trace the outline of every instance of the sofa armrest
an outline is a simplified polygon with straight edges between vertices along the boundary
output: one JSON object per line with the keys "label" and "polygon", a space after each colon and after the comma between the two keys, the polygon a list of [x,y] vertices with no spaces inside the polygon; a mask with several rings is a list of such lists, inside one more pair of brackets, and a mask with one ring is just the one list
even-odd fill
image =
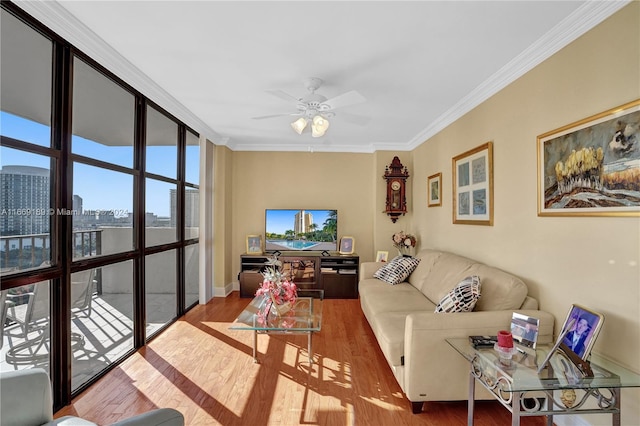
{"label": "sofa armrest", "polygon": [[373,274],[383,266],[387,263],[385,262],[361,262],[360,267],[359,279],[361,280],[366,279],[373,278]]}
{"label": "sofa armrest", "polygon": [[[404,391],[410,401],[443,400],[455,400],[466,399],[465,392],[468,383],[469,363],[448,344],[444,339],[459,337],[467,337],[471,335],[496,335],[498,330],[509,329],[513,311],[484,311],[450,314],[427,312],[412,313],[407,316],[405,325],[404,348]],[[518,310],[517,312],[540,319],[538,343],[551,343],[555,318],[547,312],[536,310]]]}
{"label": "sofa armrest", "polygon": [[162,408],[158,409],[155,409],[133,417],[114,423],[112,426],[184,426],[185,422],[184,416],[177,410],[170,408]]}
{"label": "sofa armrest", "polygon": [[0,399],[0,411],[3,425],[45,424],[53,419],[51,388],[50,380],[46,371],[40,368],[13,371],[5,371],[0,374],[0,387],[2,395]]}

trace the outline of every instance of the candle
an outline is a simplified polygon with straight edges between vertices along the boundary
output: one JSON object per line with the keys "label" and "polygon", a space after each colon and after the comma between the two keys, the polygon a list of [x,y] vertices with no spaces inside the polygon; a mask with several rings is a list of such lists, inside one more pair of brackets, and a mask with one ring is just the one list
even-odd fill
{"label": "candle", "polygon": [[498,346],[504,348],[513,348],[513,340],[512,335],[509,331],[505,330],[499,330],[498,333],[497,337],[498,341]]}

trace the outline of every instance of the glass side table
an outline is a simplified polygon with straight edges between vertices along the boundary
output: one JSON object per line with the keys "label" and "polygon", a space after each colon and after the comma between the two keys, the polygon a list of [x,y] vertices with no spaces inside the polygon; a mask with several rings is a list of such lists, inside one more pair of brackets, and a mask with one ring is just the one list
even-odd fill
{"label": "glass side table", "polygon": [[612,413],[612,425],[620,426],[620,409],[621,389],[627,387],[640,387],[640,375],[639,375],[593,353],[590,364],[595,377],[581,377],[564,356],[557,354],[552,355],[550,364],[538,373],[538,364],[543,362],[552,346],[539,346],[536,350],[526,349],[515,354],[509,366],[500,362],[498,352],[492,348],[474,348],[468,338],[452,338],[445,341],[470,363],[468,403],[468,425],[473,425],[475,382],[477,381],[489,391],[506,408],[512,413],[512,426],[520,425],[520,417],[547,415],[547,426],[553,426],[553,415],[608,413]]}

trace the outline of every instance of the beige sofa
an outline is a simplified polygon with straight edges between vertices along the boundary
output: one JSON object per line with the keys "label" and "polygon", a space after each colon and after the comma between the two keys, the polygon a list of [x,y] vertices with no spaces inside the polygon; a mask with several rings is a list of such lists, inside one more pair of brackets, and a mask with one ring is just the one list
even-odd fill
{"label": "beige sofa", "polygon": [[[359,290],[361,306],[381,349],[405,395],[412,404],[414,413],[420,412],[425,401],[467,400],[468,394],[469,363],[444,340],[453,337],[467,337],[471,335],[496,335],[498,330],[509,328],[513,311],[540,319],[538,343],[548,343],[552,341],[554,318],[551,314],[538,310],[538,302],[527,294],[527,288],[523,281],[515,276],[501,270],[455,254],[425,248],[416,255],[421,261],[405,282],[395,285],[388,284],[374,277],[374,273],[385,264],[377,262],[365,262],[361,264]],[[479,275],[481,283],[481,296],[472,312],[456,313],[434,313],[435,308],[439,301],[463,279],[472,275]],[[490,394],[482,389],[476,391],[476,399],[490,399]]]}

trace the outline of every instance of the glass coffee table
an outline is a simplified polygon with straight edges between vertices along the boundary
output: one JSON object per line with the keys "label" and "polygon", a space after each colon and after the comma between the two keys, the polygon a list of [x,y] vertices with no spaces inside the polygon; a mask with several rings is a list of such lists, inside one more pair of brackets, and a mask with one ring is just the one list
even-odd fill
{"label": "glass coffee table", "polygon": [[320,332],[322,323],[322,304],[324,296],[324,290],[299,290],[297,299],[290,310],[282,315],[278,315],[271,310],[267,311],[271,303],[270,298],[263,295],[255,297],[241,313],[230,328],[234,330],[248,330],[254,332],[253,341],[253,354],[254,362],[258,363],[257,352],[257,334],[308,334],[308,352],[309,362],[313,364],[312,339],[313,333]]}
{"label": "glass coffee table", "polygon": [[445,341],[470,363],[468,403],[468,425],[473,425],[474,396],[476,380],[486,388],[500,403],[512,413],[512,426],[518,426],[522,416],[547,416],[547,426],[553,426],[553,415],[611,413],[613,426],[620,426],[620,409],[621,389],[627,387],[640,387],[640,375],[618,365],[602,357],[592,354],[590,365],[595,377],[583,377],[568,363],[568,359],[556,353],[551,358],[549,365],[538,373],[538,364],[542,364],[552,346],[540,346],[536,349],[525,348],[515,354],[510,364],[506,365],[500,362],[498,354],[493,348],[474,348],[468,338],[450,338]]}

